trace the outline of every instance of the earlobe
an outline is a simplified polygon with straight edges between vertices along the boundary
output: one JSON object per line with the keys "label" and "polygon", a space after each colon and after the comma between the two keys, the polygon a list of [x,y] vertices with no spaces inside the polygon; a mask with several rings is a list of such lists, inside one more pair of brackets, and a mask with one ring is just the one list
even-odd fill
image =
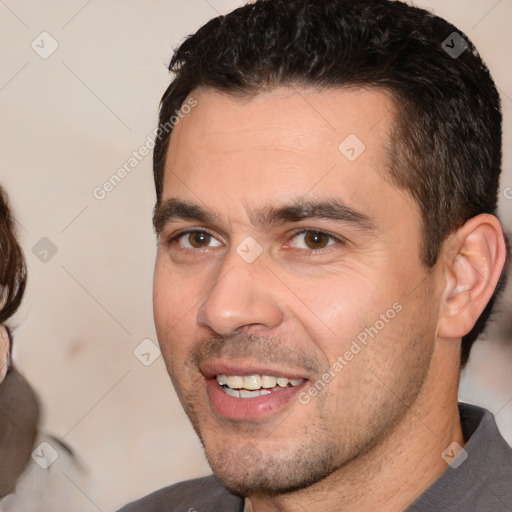
{"label": "earlobe", "polygon": [[506,258],[506,246],[503,231],[499,220],[494,216],[486,214],[481,214],[467,221],[446,243],[442,250],[443,256],[445,281],[446,285],[441,304],[437,335],[446,338],[461,338],[471,330],[490,299],[496,287],[504,266]]}

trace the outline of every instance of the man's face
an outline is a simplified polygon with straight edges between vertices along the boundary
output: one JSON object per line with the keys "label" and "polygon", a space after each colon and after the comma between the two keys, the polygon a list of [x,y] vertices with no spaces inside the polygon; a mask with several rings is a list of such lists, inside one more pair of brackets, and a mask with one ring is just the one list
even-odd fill
{"label": "man's face", "polygon": [[160,238],[154,281],[154,315],[161,349],[177,393],[202,442],[213,470],[228,488],[242,494],[298,489],[323,479],[387,438],[421,393],[428,371],[434,345],[438,305],[434,277],[421,263],[421,217],[411,197],[391,184],[386,168],[386,146],[393,121],[391,100],[383,91],[340,89],[320,92],[312,89],[283,88],[240,100],[214,91],[196,90],[192,95],[198,103],[174,129],[167,157],[162,203],[157,216]]}

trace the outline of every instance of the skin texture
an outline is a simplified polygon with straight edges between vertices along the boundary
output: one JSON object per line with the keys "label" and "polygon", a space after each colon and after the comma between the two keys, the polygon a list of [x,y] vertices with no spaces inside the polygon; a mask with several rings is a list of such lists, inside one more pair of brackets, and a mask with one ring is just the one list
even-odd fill
{"label": "skin texture", "polygon": [[4,379],[8,370],[9,354],[10,349],[9,344],[9,340],[6,328],[0,324],[0,384]]}
{"label": "skin texture", "polygon": [[[440,454],[454,441],[464,445],[457,409],[457,395],[461,336],[470,330],[491,294],[505,260],[500,222],[489,214],[475,217],[445,242],[437,266],[427,270],[420,260],[421,216],[409,194],[392,186],[386,168],[386,146],[393,121],[393,102],[383,90],[321,90],[287,87],[237,99],[211,90],[193,91],[198,104],[174,129],[167,157],[163,201],[181,200],[211,212],[211,219],[181,218],[160,207],[157,224],[160,240],[154,279],[154,315],[160,346],[175,389],[202,442],[212,469],[228,488],[246,497],[246,509],[258,511],[341,510],[346,511],[403,510],[447,467]],[[240,420],[219,413],[209,398],[205,373],[217,363],[239,368],[269,368],[268,373],[307,379],[301,390],[311,398],[305,404],[295,396],[279,408]],[[315,217],[268,223],[268,208],[337,200],[363,215],[365,222]],[[394,307],[397,313],[366,344],[337,372],[335,365],[358,336]],[[351,162],[338,147],[352,133],[366,145],[361,155]],[[333,373],[327,385],[313,395],[311,388],[329,369]],[[257,256],[250,264],[241,256],[240,247]],[[201,230],[204,235],[182,233],[191,229]]]}

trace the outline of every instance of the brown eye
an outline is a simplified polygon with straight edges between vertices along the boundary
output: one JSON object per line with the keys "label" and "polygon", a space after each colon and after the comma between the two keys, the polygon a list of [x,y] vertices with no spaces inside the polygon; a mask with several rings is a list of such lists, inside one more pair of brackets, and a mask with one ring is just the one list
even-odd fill
{"label": "brown eye", "polygon": [[299,233],[294,236],[294,242],[293,244],[295,248],[304,249],[314,250],[319,249],[323,249],[327,247],[336,243],[336,241],[333,236],[321,231],[309,230]]}
{"label": "brown eye", "polygon": [[320,232],[307,232],[304,237],[304,241],[306,245],[310,248],[315,249],[323,248],[327,246],[329,242],[329,236],[324,233]]}
{"label": "brown eye", "polygon": [[178,241],[183,247],[190,249],[198,249],[208,247],[216,247],[221,245],[219,241],[214,238],[210,233],[203,231],[190,231],[179,236]]}

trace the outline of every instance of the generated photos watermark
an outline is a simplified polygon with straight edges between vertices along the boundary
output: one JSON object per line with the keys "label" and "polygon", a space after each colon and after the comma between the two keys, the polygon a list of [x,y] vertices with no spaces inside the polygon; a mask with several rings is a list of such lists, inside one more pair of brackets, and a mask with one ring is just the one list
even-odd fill
{"label": "generated photos watermark", "polygon": [[92,192],[94,198],[100,201],[104,200],[140,163],[146,157],[150,155],[155,146],[157,138],[159,141],[164,135],[169,134],[178,123],[187,116],[198,103],[195,98],[190,97],[181,107],[177,114],[172,116],[166,123],[161,124],[156,128],[146,137],[146,141],[136,150],[132,152],[131,156],[102,184],[94,188]]}
{"label": "generated photos watermark", "polygon": [[367,346],[396,316],[396,315],[402,311],[403,307],[401,303],[395,302],[386,312],[380,315],[378,320],[372,325],[361,331],[351,343],[349,348],[345,351],[343,355],[339,355],[336,360],[326,372],[309,387],[298,395],[299,402],[304,405],[308,404],[311,400],[311,398],[316,396]]}

